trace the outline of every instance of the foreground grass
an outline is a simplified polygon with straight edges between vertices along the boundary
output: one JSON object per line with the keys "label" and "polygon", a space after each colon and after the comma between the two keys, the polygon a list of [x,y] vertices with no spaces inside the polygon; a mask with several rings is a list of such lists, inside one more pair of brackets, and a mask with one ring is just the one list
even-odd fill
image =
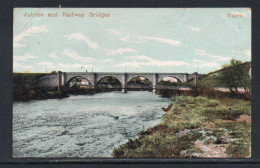
{"label": "foreground grass", "polygon": [[239,158],[250,157],[251,141],[251,122],[241,120],[241,115],[250,118],[251,114],[251,102],[249,101],[232,99],[218,100],[209,99],[202,97],[179,96],[174,98],[174,101],[170,104],[166,115],[164,115],[162,123],[139,134],[139,137],[133,140],[129,140],[129,142],[118,147],[112,153],[113,157],[118,158],[150,157],[151,158],[157,157],[168,158],[190,158],[194,157],[221,158]]}

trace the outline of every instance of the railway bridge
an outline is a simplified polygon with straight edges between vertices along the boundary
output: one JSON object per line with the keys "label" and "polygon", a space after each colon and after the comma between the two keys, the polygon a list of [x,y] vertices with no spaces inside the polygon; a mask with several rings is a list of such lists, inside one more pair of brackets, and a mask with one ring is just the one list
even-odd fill
{"label": "railway bridge", "polygon": [[131,73],[125,72],[126,73],[120,72],[64,72],[58,71],[58,73],[56,74],[51,74],[47,75],[38,82],[38,86],[45,87],[58,86],[58,90],[59,90],[64,86],[68,86],[71,81],[76,78],[79,77],[87,79],[90,83],[90,87],[94,89],[95,88],[97,88],[97,84],[102,78],[110,76],[114,77],[120,81],[122,89],[122,91],[126,91],[127,89],[127,83],[132,79],[136,77],[143,77],[149,80],[152,84],[153,91],[157,90],[158,82],[160,81],[167,77],[171,77],[177,79],[179,82],[183,83],[191,79],[193,79],[193,85],[196,85],[196,82],[198,74],[196,72],[192,74],[184,73],[147,73],[139,72],[141,73],[135,72]]}

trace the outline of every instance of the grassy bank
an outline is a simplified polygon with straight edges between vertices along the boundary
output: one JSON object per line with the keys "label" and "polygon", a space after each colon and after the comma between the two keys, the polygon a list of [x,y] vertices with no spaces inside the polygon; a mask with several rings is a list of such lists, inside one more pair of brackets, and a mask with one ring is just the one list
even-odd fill
{"label": "grassy bank", "polygon": [[208,158],[237,158],[250,157],[251,137],[251,102],[244,100],[226,98],[224,99],[210,99],[203,97],[180,96],[176,96],[171,104],[165,109],[166,113],[163,117],[163,122],[156,126],[140,133],[138,138],[129,141],[128,143],[121,145],[115,149],[112,154],[114,158],[156,157],[177,158],[191,158],[195,157]]}

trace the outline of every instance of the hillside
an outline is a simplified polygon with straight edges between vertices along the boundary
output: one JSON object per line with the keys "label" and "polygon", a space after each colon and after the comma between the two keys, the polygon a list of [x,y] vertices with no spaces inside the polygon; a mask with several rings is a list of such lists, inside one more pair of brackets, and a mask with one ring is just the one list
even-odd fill
{"label": "hillside", "polygon": [[[210,72],[207,74],[200,76],[198,82],[199,86],[205,86],[213,88],[214,87],[228,87],[219,77],[222,72],[226,69],[235,68],[235,67],[241,69],[245,70],[246,72],[250,72],[249,71],[251,67],[251,62],[247,62],[237,65],[226,68],[222,68],[218,70],[211,72]],[[188,85],[192,85],[192,81],[189,81]],[[237,87],[241,87],[243,86],[239,86]]]}

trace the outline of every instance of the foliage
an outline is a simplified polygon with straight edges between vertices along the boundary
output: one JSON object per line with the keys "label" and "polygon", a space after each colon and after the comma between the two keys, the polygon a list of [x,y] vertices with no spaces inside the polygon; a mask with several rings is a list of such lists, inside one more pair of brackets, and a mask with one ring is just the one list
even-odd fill
{"label": "foliage", "polygon": [[13,86],[14,90],[19,89],[29,89],[33,86],[33,82],[36,81],[40,78],[46,75],[46,73],[13,73]]}
{"label": "foliage", "polygon": [[[234,78],[234,83],[239,87],[244,87],[244,86],[249,89],[251,88],[251,81],[249,73],[249,71],[251,67],[251,62],[247,62],[243,63],[240,61],[232,59],[229,64],[224,64],[222,68],[216,71],[200,76],[198,82],[198,86],[201,87],[209,88],[220,87],[230,87],[230,83],[232,83]],[[189,81],[189,84],[192,84],[192,81]],[[230,78],[226,77],[229,76]]]}
{"label": "foliage", "polygon": [[182,86],[182,83],[179,81],[175,82],[167,81],[165,81],[162,80],[158,82],[158,85],[171,86]]}
{"label": "foliage", "polygon": [[[24,101],[38,99],[57,98],[62,98],[67,97],[66,93],[62,92],[57,92],[57,87],[51,87],[45,88],[37,87],[34,85],[40,78],[44,77],[47,73],[13,73],[13,100],[16,101]],[[51,94],[47,92],[52,92]]]}
{"label": "foliage", "polygon": [[232,59],[230,60],[230,64],[227,64],[223,65],[223,68],[219,76],[219,78],[226,86],[230,88],[230,91],[234,92],[232,88],[234,88],[236,93],[239,90],[237,89],[239,86],[243,87],[247,89],[251,89],[251,81],[249,73],[249,67],[245,67],[241,66],[242,62],[238,60]]}
{"label": "foliage", "polygon": [[135,85],[142,86],[152,86],[152,83],[146,78],[145,77],[143,81],[140,77],[135,77],[133,78],[126,84],[131,85],[137,86]]}
{"label": "foliage", "polygon": [[57,72],[54,70],[49,73],[53,74],[56,74]]}
{"label": "foliage", "polygon": [[99,81],[98,81],[97,85],[100,87],[101,86],[106,86],[110,85],[116,87],[121,87],[121,82],[116,78],[112,76],[108,76],[103,78]]}
{"label": "foliage", "polygon": [[81,86],[76,83],[75,83],[70,87],[73,89],[79,89],[80,87]]}

